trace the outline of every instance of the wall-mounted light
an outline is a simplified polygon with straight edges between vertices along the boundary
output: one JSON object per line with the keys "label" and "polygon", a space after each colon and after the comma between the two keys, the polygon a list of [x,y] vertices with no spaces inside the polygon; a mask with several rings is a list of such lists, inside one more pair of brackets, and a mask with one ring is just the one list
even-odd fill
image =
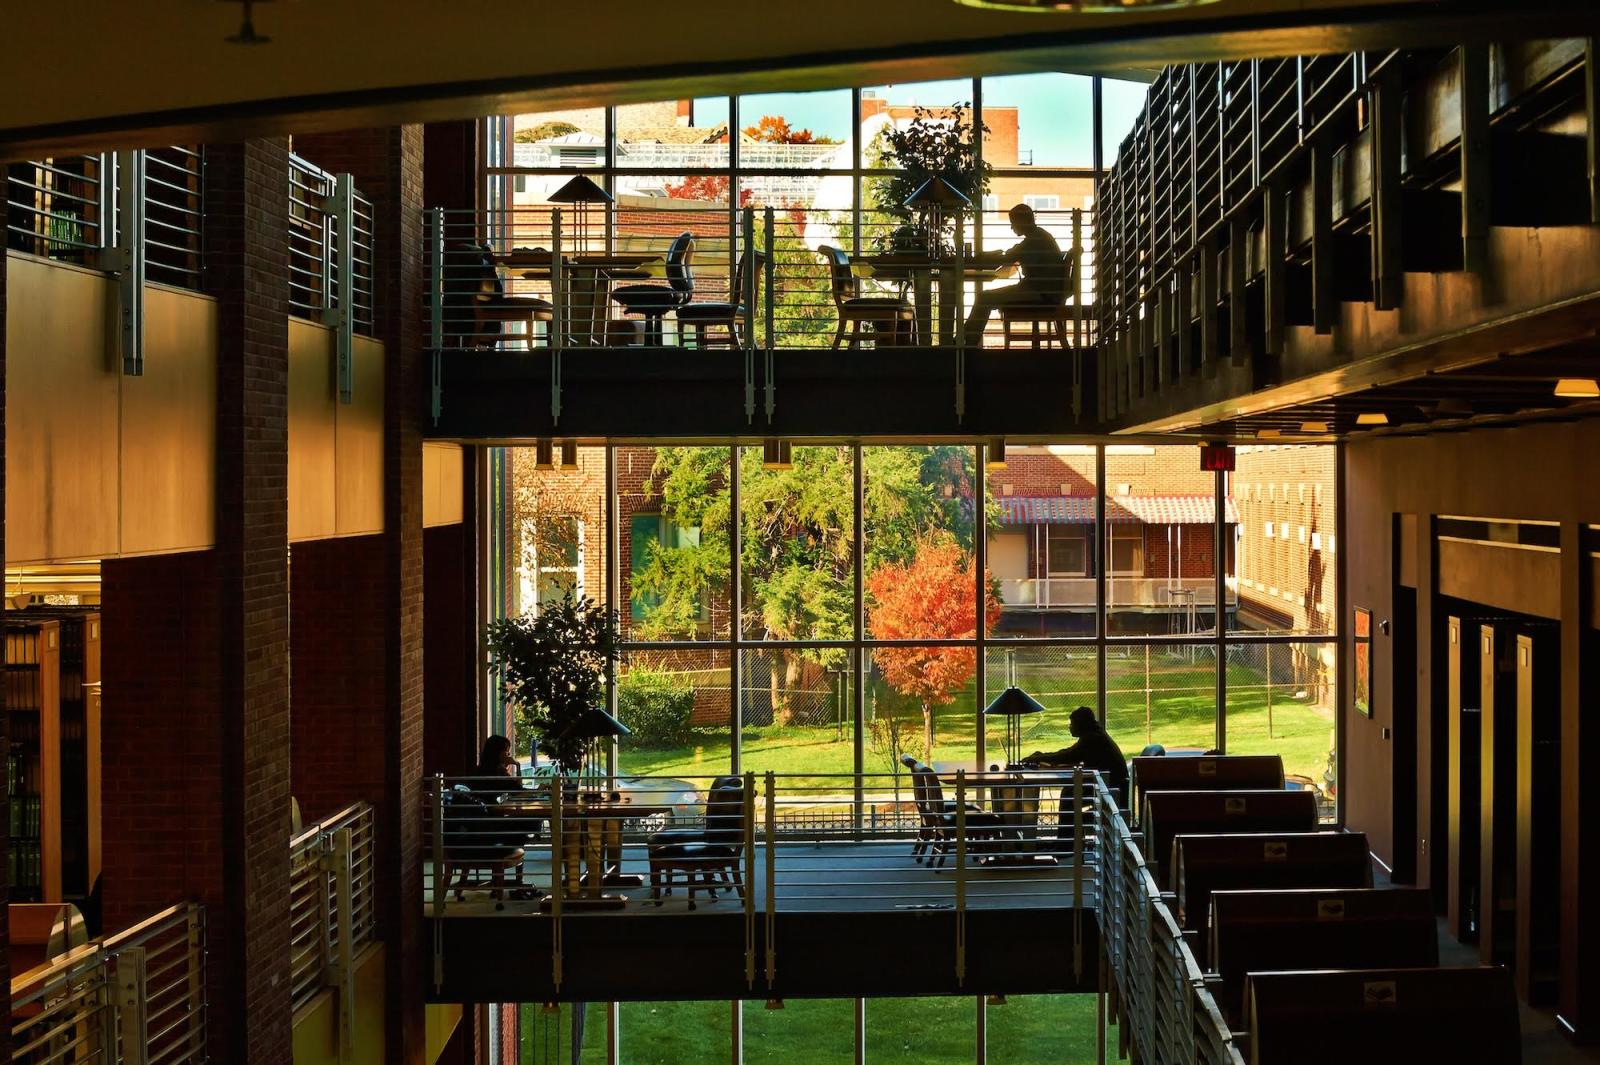
{"label": "wall-mounted light", "polygon": [[992,470],[1004,469],[1006,465],[1006,443],[1004,437],[992,437],[987,443],[987,449],[986,468]]}
{"label": "wall-mounted light", "polygon": [[792,468],[792,446],[789,441],[777,438],[765,438],[763,442],[763,468],[769,470],[786,470]]}
{"label": "wall-mounted light", "polygon": [[1356,422],[1357,425],[1369,426],[1379,426],[1389,424],[1389,419],[1386,413],[1382,412],[1365,412],[1358,415]]}
{"label": "wall-mounted light", "polygon": [[578,467],[578,446],[575,440],[568,439],[563,441],[560,446],[560,468],[565,471],[576,471]]}
{"label": "wall-mounted light", "polygon": [[1554,390],[1554,396],[1562,398],[1600,398],[1600,383],[1591,378],[1565,378],[1558,381]]}
{"label": "wall-mounted light", "polygon": [[535,470],[550,470],[554,468],[553,457],[553,442],[548,438],[538,438],[535,442]]}

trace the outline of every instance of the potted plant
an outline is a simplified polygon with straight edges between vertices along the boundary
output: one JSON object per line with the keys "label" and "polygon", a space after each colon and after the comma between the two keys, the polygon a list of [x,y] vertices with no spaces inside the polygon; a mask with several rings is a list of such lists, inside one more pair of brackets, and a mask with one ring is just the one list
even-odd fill
{"label": "potted plant", "polygon": [[590,726],[595,713],[605,713],[607,672],[621,659],[619,616],[585,597],[570,597],[544,606],[535,614],[493,622],[487,627],[486,644],[504,697],[516,714],[519,730],[526,730],[543,753],[569,777],[579,773],[597,732]]}
{"label": "potted plant", "polygon": [[[886,250],[914,250],[906,245],[920,241],[916,210],[905,205],[908,198],[932,178],[941,178],[973,203],[960,213],[969,214],[981,208],[982,198],[988,188],[992,167],[979,160],[975,139],[988,131],[984,125],[974,128],[972,107],[964,102],[940,109],[916,106],[912,120],[903,126],[886,125],[875,140],[877,162],[894,172],[873,183],[878,208],[900,225],[888,227],[880,239]],[[940,240],[948,245],[950,233],[942,230]]]}

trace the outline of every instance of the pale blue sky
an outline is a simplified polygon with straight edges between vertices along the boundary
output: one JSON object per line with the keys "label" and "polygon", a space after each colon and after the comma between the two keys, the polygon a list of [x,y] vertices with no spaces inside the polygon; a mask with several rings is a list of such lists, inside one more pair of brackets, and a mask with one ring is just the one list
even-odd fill
{"label": "pale blue sky", "polygon": [[[1080,75],[1041,73],[986,78],[984,82],[985,106],[1016,106],[1019,110],[1019,150],[1025,160],[1031,151],[1036,166],[1086,167],[1092,165],[1091,78]],[[756,94],[740,99],[741,124],[750,125],[764,115],[783,115],[793,127],[810,129],[815,135],[843,140],[849,137],[849,89],[801,93]],[[1108,166],[1142,105],[1147,87],[1142,83],[1107,80],[1103,84],[1105,151]],[[958,80],[882,86],[867,89],[897,105],[947,106],[972,100],[971,81]],[[707,125],[727,119],[727,99],[717,97],[695,100],[695,125]]]}

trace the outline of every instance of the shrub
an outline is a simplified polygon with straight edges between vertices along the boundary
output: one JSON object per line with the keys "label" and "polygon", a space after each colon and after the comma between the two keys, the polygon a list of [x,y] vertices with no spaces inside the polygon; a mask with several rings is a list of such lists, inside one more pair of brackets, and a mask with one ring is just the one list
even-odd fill
{"label": "shrub", "polygon": [[633,733],[621,742],[631,746],[652,748],[682,746],[689,742],[692,734],[691,721],[694,705],[694,690],[689,682],[674,674],[634,668],[618,680],[618,706],[620,719]]}

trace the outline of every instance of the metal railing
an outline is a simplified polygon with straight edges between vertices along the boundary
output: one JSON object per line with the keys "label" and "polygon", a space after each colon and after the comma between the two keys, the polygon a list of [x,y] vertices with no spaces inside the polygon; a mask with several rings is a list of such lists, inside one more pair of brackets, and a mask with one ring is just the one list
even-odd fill
{"label": "metal railing", "polygon": [[371,335],[373,324],[373,283],[374,227],[372,205],[353,188],[349,175],[330,174],[297,155],[289,156],[289,301],[292,313],[319,321],[346,305],[344,290],[349,288],[348,311],[355,332]]}
{"label": "metal railing", "polygon": [[203,277],[204,151],[198,147],[170,146],[144,152],[144,235],[146,279],[192,290],[201,290]]}
{"label": "metal railing", "polygon": [[[353,987],[350,982],[355,955],[375,938],[373,810],[364,802],[353,805],[304,830],[290,842],[290,989],[293,1008],[298,1011],[328,988],[337,992],[341,1013],[353,1008]],[[341,1030],[348,1034],[348,1027],[341,1023]]]}
{"label": "metal railing", "polygon": [[[1112,609],[1162,609],[1185,610],[1192,607],[1212,608],[1215,604],[1214,578],[1113,577],[1107,578],[1106,605]],[[1085,577],[1044,577],[1040,578],[1001,578],[1001,600],[1005,608],[1046,610],[1053,609],[1093,609],[1096,604],[1096,579]],[[1237,605],[1237,591],[1230,585],[1227,590],[1226,601],[1229,606]]]}
{"label": "metal railing", "polygon": [[[434,348],[495,347],[523,350],[550,345],[550,337],[566,338],[558,347],[625,346],[653,343],[691,347],[711,345],[785,350],[850,344],[950,346],[962,341],[961,323],[981,291],[1018,281],[983,267],[982,258],[1016,243],[1003,212],[984,212],[981,239],[974,218],[946,223],[941,254],[930,255],[920,230],[907,220],[877,209],[826,208],[794,204],[761,208],[733,208],[715,200],[717,189],[683,182],[648,204],[522,206],[486,213],[437,209],[428,213],[429,304],[423,310]],[[1094,211],[1087,209],[1036,211],[1037,220],[1061,245],[1066,292],[1059,317],[1040,316],[1039,346],[1072,350],[1093,345],[1098,326]],[[669,286],[668,257],[676,238],[687,233],[695,247],[681,301],[691,304],[743,304],[746,310],[711,321],[667,310],[658,332],[612,293],[623,285]],[[838,301],[856,296],[900,299],[905,310],[898,321],[862,320],[841,308]],[[994,314],[981,337],[985,348],[1006,345],[1005,321]],[[763,262],[737,293],[731,292],[739,263],[747,254]],[[1033,321],[1014,322],[1011,347],[1034,346]],[[837,248],[849,258],[848,274],[836,280],[823,248]],[[557,254],[564,269],[550,269]]]}
{"label": "metal railing", "polygon": [[203,908],[196,904],[178,904],[125,931],[80,947],[55,961],[15,977],[12,982],[12,1062],[18,1065],[95,1062],[111,1065],[197,1065],[208,1060],[206,1020],[205,929]]}

